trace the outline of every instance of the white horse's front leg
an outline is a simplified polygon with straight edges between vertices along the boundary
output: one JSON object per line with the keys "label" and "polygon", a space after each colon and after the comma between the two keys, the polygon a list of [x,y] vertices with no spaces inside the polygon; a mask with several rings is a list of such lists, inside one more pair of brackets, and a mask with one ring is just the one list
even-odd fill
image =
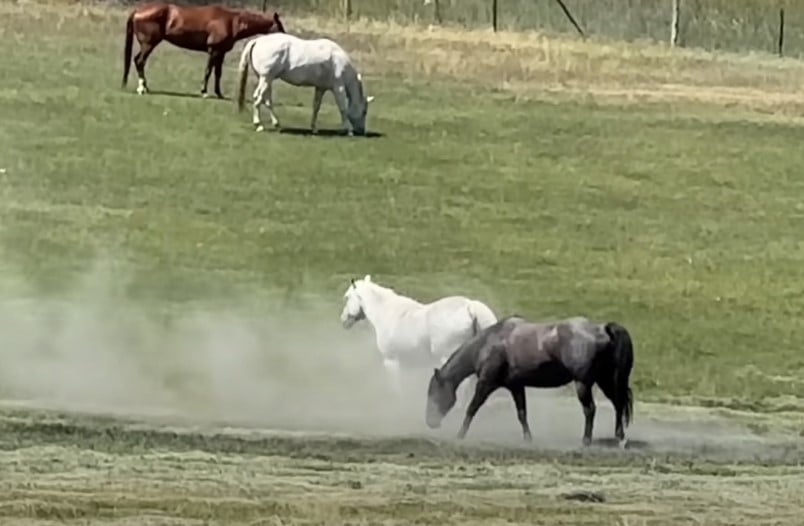
{"label": "white horse's front leg", "polygon": [[345,87],[342,85],[338,85],[333,89],[333,93],[342,118],[342,128],[349,136],[353,136],[353,129],[350,121],[348,117],[348,101],[345,92]]}
{"label": "white horse's front leg", "polygon": [[317,134],[317,119],[319,111],[321,106],[322,100],[325,90],[316,87],[314,90],[314,94],[312,110],[311,129],[312,134]]}
{"label": "white horse's front leg", "polygon": [[385,368],[390,382],[393,389],[397,395],[402,395],[401,371],[399,362],[396,360],[386,358],[383,362]]}

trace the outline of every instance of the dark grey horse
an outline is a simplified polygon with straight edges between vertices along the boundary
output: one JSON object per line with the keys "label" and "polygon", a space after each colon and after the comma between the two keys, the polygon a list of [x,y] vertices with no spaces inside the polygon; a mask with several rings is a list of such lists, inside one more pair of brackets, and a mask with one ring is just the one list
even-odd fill
{"label": "dark grey horse", "polygon": [[457,349],[440,369],[435,369],[429,384],[426,420],[428,427],[435,428],[454,405],[456,388],[467,377],[474,373],[478,376],[474,396],[469,405],[458,438],[464,437],[475,414],[491,393],[500,387],[508,388],[513,398],[525,440],[531,441],[531,434],[527,421],[525,387],[552,388],[575,382],[577,394],[585,416],[583,445],[590,445],[596,408],[591,388],[596,383],[613,404],[616,412],[615,433],[621,447],[625,447],[624,427],[630,423],[633,410],[633,398],[628,379],[633,365],[633,346],[628,330],[616,323],[595,323],[585,318],[579,317],[548,323],[530,322],[519,316],[509,316],[488,327]]}

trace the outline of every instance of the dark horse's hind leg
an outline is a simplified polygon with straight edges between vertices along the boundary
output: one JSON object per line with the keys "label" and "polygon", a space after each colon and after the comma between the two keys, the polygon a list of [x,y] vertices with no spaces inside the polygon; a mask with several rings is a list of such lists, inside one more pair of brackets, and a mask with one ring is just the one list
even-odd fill
{"label": "dark horse's hind leg", "polygon": [[618,440],[621,446],[624,447],[626,442],[624,430],[624,422],[625,404],[628,401],[622,401],[617,399],[613,379],[611,378],[607,378],[604,380],[598,380],[597,383],[603,393],[612,403],[615,409],[615,436]]}
{"label": "dark horse's hind leg", "polygon": [[482,379],[478,379],[476,383],[474,396],[467,408],[465,417],[461,428],[458,433],[457,438],[462,440],[465,436],[471,422],[480,407],[486,400],[489,396],[496,388],[486,381]]}
{"label": "dark horse's hind leg", "polygon": [[522,428],[524,440],[529,442],[532,441],[532,435],[527,421],[526,398],[525,388],[522,386],[519,386],[510,388],[511,393],[514,400],[517,412],[517,416]]}
{"label": "dark horse's hind leg", "polygon": [[596,407],[593,396],[592,390],[592,386],[581,382],[576,382],[576,390],[578,398],[583,408],[585,419],[585,423],[583,439],[583,445],[587,446],[591,444],[592,438],[593,424],[596,411]]}

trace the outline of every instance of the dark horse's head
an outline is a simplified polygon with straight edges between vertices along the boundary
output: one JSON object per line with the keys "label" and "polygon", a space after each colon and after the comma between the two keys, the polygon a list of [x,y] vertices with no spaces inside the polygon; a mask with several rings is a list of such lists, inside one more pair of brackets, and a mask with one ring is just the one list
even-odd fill
{"label": "dark horse's head", "polygon": [[443,377],[439,369],[435,369],[429,383],[427,395],[426,423],[431,428],[438,428],[445,415],[449,412],[456,402],[456,388],[450,381]]}

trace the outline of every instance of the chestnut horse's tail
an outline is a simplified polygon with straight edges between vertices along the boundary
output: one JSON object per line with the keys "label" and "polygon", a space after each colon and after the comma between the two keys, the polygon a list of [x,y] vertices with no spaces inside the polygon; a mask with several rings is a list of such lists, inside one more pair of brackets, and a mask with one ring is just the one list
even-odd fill
{"label": "chestnut horse's tail", "polygon": [[133,24],[134,12],[132,12],[128,18],[126,24],[126,28],[124,52],[124,69],[122,83],[122,87],[125,88],[130,70],[133,43],[134,29]]}
{"label": "chestnut horse's tail", "polygon": [[611,347],[613,352],[615,403],[623,409],[624,425],[628,427],[633,417],[633,395],[629,383],[629,378],[633,365],[633,344],[629,332],[621,324],[610,322],[605,325],[605,329],[611,340]]}
{"label": "chestnut horse's tail", "polygon": [[242,111],[244,105],[245,91],[249,68],[251,64],[251,53],[257,39],[255,38],[246,43],[242,51],[238,69],[239,73],[239,81],[237,101],[238,111]]}

